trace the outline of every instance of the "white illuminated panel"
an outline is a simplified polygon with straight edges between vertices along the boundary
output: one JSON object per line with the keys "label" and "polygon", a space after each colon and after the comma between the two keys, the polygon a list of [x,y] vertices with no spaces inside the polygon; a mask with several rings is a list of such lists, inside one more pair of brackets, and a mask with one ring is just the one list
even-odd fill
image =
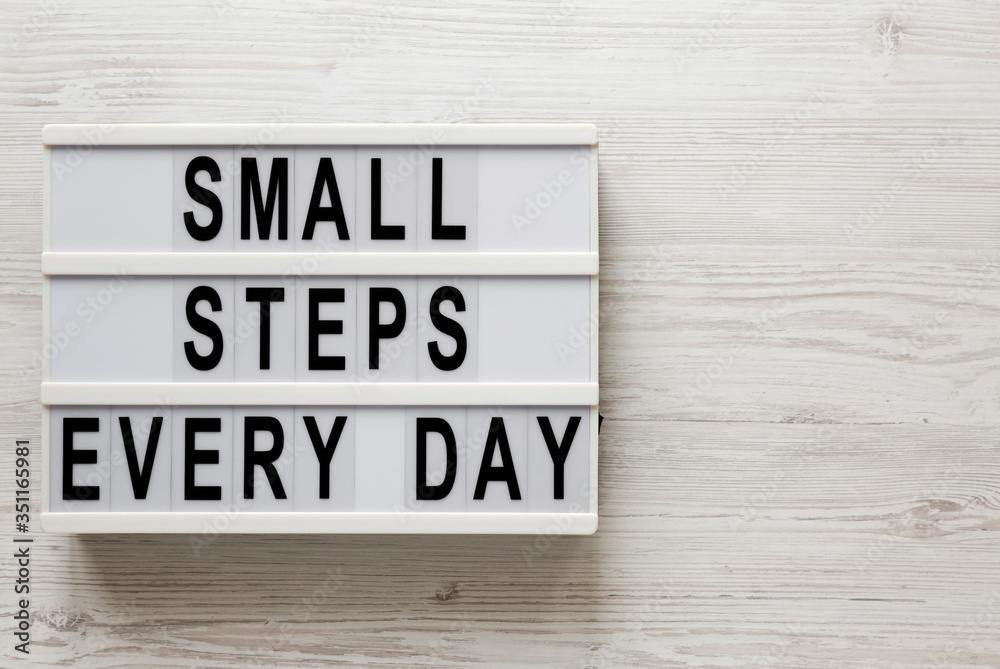
{"label": "white illuminated panel", "polygon": [[356,161],[356,149],[352,147],[321,148],[301,146],[294,151],[296,173],[312,177],[295,179],[294,187],[295,233],[294,237],[296,250],[306,252],[350,252],[356,249],[357,230],[356,201],[357,196]]}
{"label": "white illuminated panel", "polygon": [[590,377],[590,337],[581,333],[581,329],[585,331],[590,320],[590,279],[585,277],[485,277],[479,280],[479,380],[498,382],[537,381],[587,381]]}
{"label": "white illuminated panel", "polygon": [[[461,251],[477,251],[478,228],[478,194],[479,149],[471,147],[448,147],[438,149],[422,160],[417,173],[418,180],[417,201],[417,249],[438,252]],[[435,189],[440,189],[441,196],[436,206]],[[444,189],[444,183],[448,183],[448,188]]]}
{"label": "white illuminated panel", "polygon": [[171,440],[171,510],[175,512],[204,512],[212,514],[232,514],[239,508],[233,505],[233,484],[234,474],[233,461],[235,448],[232,407],[177,407],[172,410]]}
{"label": "white illuminated panel", "polygon": [[234,206],[233,234],[234,238],[234,249],[239,252],[287,252],[295,247],[295,169],[295,151],[290,147],[274,147],[270,148],[241,148],[235,151]]}
{"label": "white illuminated panel", "polygon": [[50,282],[49,303],[51,308],[49,371],[52,379],[62,381],[169,381],[173,379],[174,310],[172,306],[174,294],[174,279],[158,277],[107,276],[103,277],[53,277]]}
{"label": "white illuminated panel", "polygon": [[170,409],[165,407],[143,406],[117,406],[110,411],[111,451],[110,455],[111,473],[109,484],[112,509],[134,511],[169,511],[171,496],[171,458],[173,454],[172,418]]}
{"label": "white illuminated panel", "polygon": [[358,379],[357,370],[357,280],[353,277],[308,277],[297,280],[295,287],[296,294],[295,311],[295,331],[296,379],[300,381],[327,382],[346,382]]}
{"label": "white illuminated panel", "polygon": [[129,126],[99,133],[103,143],[91,145],[94,126],[47,126],[43,132],[46,159],[43,246],[45,496],[42,523],[47,530],[66,532],[197,532],[436,533],[534,533],[556,525],[569,534],[590,534],[597,526],[597,139],[592,125],[372,126],[289,125],[263,134],[260,126]]}
{"label": "white illuminated panel", "polygon": [[51,411],[52,422],[50,431],[51,449],[49,463],[53,474],[50,479],[57,483],[48,489],[51,510],[58,512],[97,512],[110,510],[111,452],[111,410],[107,407],[74,407],[55,407]]}
{"label": "white illuminated panel", "polygon": [[470,493],[469,510],[482,512],[522,512],[528,509],[527,485],[529,481],[527,431],[527,409],[523,407],[480,407],[469,412],[467,418],[468,461],[466,486]]}
{"label": "white illuminated panel", "polygon": [[406,509],[421,512],[465,512],[468,507],[466,480],[468,449],[466,431],[468,410],[463,407],[430,407],[409,407],[405,414],[405,481],[404,492]]}
{"label": "white illuminated panel", "polygon": [[235,316],[233,328],[233,344],[236,381],[262,382],[273,381],[291,381],[295,379],[295,361],[297,318],[296,282],[278,277],[238,277],[235,282]]}
{"label": "white illuminated panel", "polygon": [[405,412],[386,407],[360,407],[356,412],[355,449],[355,510],[362,512],[403,512],[405,503],[405,484],[406,470],[403,449],[404,445],[406,418]]}
{"label": "white illuminated panel", "polygon": [[137,147],[90,146],[84,143],[80,146],[51,148],[51,198],[46,204],[50,211],[51,250],[99,252],[134,251],[141,252],[168,251],[172,248],[173,187],[174,155],[170,149],[152,149]]}
{"label": "white illuminated panel", "polygon": [[417,380],[417,326],[416,309],[417,283],[414,278],[394,277],[359,277],[357,284],[358,297],[357,326],[357,351],[356,358],[359,377],[367,381],[384,382],[412,382]]}
{"label": "white illuminated panel", "polygon": [[293,443],[293,466],[295,485],[293,491],[295,511],[324,512],[344,512],[353,511],[355,507],[355,454],[356,412],[354,408],[311,406],[295,407]]}
{"label": "white illuminated panel", "polygon": [[358,251],[417,251],[417,156],[420,152],[414,147],[360,147],[356,153],[357,215],[361,224],[357,226],[358,241],[357,246]]}
{"label": "white illuminated panel", "polygon": [[296,484],[293,465],[294,447],[294,407],[238,407],[234,409],[233,478],[234,507],[244,511],[292,511],[294,502],[293,495]]}
{"label": "white illuminated panel", "polygon": [[590,147],[492,147],[481,149],[479,155],[479,250],[518,252],[527,250],[560,252],[593,250],[589,227],[577,224],[590,216],[591,160]]}
{"label": "white illuminated panel", "polygon": [[539,512],[578,513],[589,507],[591,489],[589,451],[581,446],[590,443],[589,410],[585,407],[531,407],[527,414],[528,443],[528,469],[531,473],[528,492],[529,510]]}
{"label": "white illuminated panel", "polygon": [[[235,326],[235,282],[234,278],[209,277],[179,277],[174,280],[173,301],[173,355],[174,381],[219,382],[233,382],[234,376],[236,339]],[[52,381],[62,380],[54,373]],[[142,340],[136,338],[136,344],[142,346]],[[100,376],[96,376],[95,381],[101,381]],[[250,332],[247,337],[258,333]]]}
{"label": "white illuminated panel", "polygon": [[[233,214],[236,171],[235,153],[232,147],[182,147],[173,148],[172,157],[173,179],[171,193],[173,205],[172,222],[172,238],[165,246],[179,252],[231,252],[234,247],[234,218]],[[159,182],[149,182],[146,187],[160,186]]]}
{"label": "white illuminated panel", "polygon": [[[452,381],[473,382],[479,380],[479,278],[458,276],[454,277],[420,277],[417,281],[417,377],[419,381]],[[436,327],[437,322],[445,331]]]}

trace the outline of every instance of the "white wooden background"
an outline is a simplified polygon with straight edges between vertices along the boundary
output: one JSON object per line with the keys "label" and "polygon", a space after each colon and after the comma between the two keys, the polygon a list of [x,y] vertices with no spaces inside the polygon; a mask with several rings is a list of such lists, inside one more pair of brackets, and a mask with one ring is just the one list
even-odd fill
{"label": "white wooden background", "polygon": [[[0,195],[3,345],[0,349],[0,516],[2,667],[436,666],[926,668],[1000,666],[1000,26],[1000,6],[993,0],[643,0],[287,2],[256,0],[91,0],[5,0],[0,8]],[[595,537],[255,537],[113,536],[81,538],[35,535],[31,601],[34,624],[30,659],[13,654],[12,448],[14,439],[40,440],[39,375],[29,364],[40,345],[41,126],[47,122],[396,122],[585,121],[601,126],[602,382],[601,528]]]}

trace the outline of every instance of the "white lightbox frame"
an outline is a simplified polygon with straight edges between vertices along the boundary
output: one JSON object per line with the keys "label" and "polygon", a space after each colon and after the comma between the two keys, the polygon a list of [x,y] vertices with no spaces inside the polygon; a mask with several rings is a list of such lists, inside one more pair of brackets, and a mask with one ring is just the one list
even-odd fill
{"label": "white lightbox frame", "polygon": [[[51,343],[51,276],[148,275],[280,275],[304,253],[184,253],[110,253],[52,252],[51,247],[52,149],[60,147],[133,146],[337,146],[433,145],[438,146],[590,146],[590,248],[589,252],[507,253],[374,253],[352,252],[326,259],[313,275],[503,275],[510,276],[573,275],[590,277],[590,374],[588,383],[383,383],[341,384],[300,383],[52,383],[47,360],[42,369],[42,529],[51,533],[204,533],[499,534],[593,534],[598,524],[599,279],[598,228],[598,128],[588,124],[494,124],[472,125],[418,124],[286,124],[277,129],[268,124],[62,124],[44,126],[42,285],[42,343]],[[424,406],[506,405],[511,406],[590,406],[590,507],[578,513],[384,512],[84,512],[58,513],[50,511],[50,406],[155,404],[161,400],[173,405],[294,405],[298,404]]]}

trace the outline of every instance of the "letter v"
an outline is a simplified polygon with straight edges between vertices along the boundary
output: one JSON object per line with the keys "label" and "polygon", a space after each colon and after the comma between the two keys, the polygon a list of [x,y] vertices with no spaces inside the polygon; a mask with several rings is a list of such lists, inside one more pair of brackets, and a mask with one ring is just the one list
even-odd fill
{"label": "letter v", "polygon": [[121,416],[119,420],[133,492],[135,500],[142,500],[146,499],[163,419],[160,415],[153,418],[145,452],[145,457],[140,470],[133,434],[129,417]]}

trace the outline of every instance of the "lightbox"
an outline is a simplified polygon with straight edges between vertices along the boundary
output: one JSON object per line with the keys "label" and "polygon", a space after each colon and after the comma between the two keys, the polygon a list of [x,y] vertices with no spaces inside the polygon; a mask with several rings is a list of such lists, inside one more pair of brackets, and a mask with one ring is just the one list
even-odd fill
{"label": "lightbox", "polygon": [[597,133],[591,125],[51,125],[44,128],[43,328],[42,381],[44,477],[43,528],[55,532],[592,533],[597,527],[598,399],[598,274]]}

